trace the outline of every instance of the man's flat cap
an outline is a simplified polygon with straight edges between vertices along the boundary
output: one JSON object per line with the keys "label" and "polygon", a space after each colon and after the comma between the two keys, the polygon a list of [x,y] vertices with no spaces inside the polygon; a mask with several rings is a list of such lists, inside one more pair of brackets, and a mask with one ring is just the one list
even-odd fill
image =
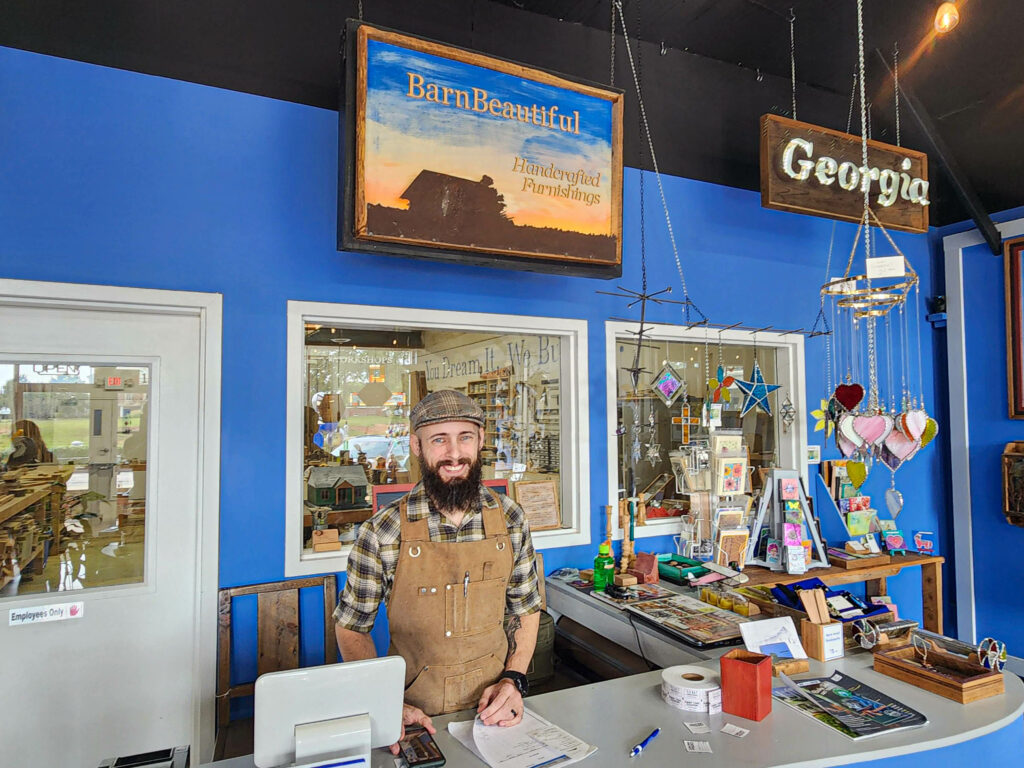
{"label": "man's flat cap", "polygon": [[461,392],[449,389],[434,392],[426,396],[414,406],[410,414],[410,424],[413,431],[427,425],[449,421],[469,421],[480,426],[484,426],[484,412],[476,402]]}

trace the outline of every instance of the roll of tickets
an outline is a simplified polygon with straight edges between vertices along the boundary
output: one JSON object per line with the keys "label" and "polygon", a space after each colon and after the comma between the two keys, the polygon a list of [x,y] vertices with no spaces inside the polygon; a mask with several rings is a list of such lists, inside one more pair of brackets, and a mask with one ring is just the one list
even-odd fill
{"label": "roll of tickets", "polygon": [[679,665],[664,669],[662,673],[662,697],[669,705],[684,711],[714,714],[721,712],[721,690],[719,677],[708,670],[699,666]]}

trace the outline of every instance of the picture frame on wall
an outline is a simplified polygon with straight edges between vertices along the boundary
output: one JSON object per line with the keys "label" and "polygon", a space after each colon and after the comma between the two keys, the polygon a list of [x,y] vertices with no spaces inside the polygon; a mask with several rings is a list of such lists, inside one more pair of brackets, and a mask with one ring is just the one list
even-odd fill
{"label": "picture frame on wall", "polygon": [[622,224],[622,119],[624,96],[620,90],[350,19],[346,31],[340,135],[344,160],[340,181],[338,250],[369,252],[498,267],[608,278],[621,276]]}
{"label": "picture frame on wall", "polygon": [[1022,286],[1022,259],[1024,259],[1024,237],[1006,241],[1004,248],[1005,301],[1007,358],[1008,404],[1009,419],[1024,419],[1024,335],[1021,330],[1024,326],[1024,286]]}
{"label": "picture frame on wall", "polygon": [[516,503],[522,507],[528,520],[531,531],[551,530],[561,528],[561,518],[558,499],[558,483],[554,480],[543,480],[539,481],[517,481],[513,487]]}

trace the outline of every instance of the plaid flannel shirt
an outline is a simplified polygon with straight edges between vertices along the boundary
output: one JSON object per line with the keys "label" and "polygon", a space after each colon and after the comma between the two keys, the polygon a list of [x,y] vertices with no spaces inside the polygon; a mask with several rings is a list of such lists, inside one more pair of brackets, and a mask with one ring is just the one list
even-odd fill
{"label": "plaid flannel shirt", "polygon": [[[346,582],[333,617],[338,626],[365,633],[372,630],[380,602],[389,603],[400,548],[400,500],[388,505],[360,526],[359,533],[349,555]],[[513,557],[513,569],[506,589],[506,614],[525,615],[540,610],[541,603],[532,542],[527,519],[521,507],[506,496],[498,494],[510,540]],[[485,537],[482,509],[484,504],[493,505],[493,498],[485,486],[481,485],[480,492],[459,528],[452,526],[431,504],[420,482],[407,495],[409,521],[428,518],[429,541],[446,543],[478,541]]]}

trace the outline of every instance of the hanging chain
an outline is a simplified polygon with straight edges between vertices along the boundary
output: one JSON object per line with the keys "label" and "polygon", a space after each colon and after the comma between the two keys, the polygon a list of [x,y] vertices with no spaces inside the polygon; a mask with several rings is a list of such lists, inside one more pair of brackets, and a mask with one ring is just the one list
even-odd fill
{"label": "hanging chain", "polygon": [[614,5],[617,10],[624,37],[624,45],[634,81],[641,121],[647,141],[648,149],[651,156],[653,170],[655,175],[664,212],[673,255],[682,286],[685,303],[683,309],[684,313],[689,314],[690,303],[685,279],[682,268],[659,168],[645,108],[638,71],[633,56],[625,21],[621,0],[613,0]]}
{"label": "hanging chain", "polygon": [[361,22],[363,19],[363,2],[362,0],[358,0],[358,18]]}
{"label": "hanging chain", "polygon": [[[647,288],[646,241],[645,212],[646,207],[645,200],[645,173],[643,169],[643,159],[644,147],[641,141],[638,151],[639,188],[641,250],[642,292],[646,294]],[[637,48],[637,63],[636,72],[638,96],[642,75],[642,49],[638,37]],[[645,118],[641,110],[638,114],[638,132],[643,135]],[[639,36],[640,22],[640,4],[639,0],[636,4],[636,26]]]}
{"label": "hanging chain", "polygon": [[[861,126],[862,132],[861,141],[862,167],[865,173],[868,167],[868,124],[867,117],[868,107],[865,90],[865,72],[863,0],[857,0],[858,64]],[[867,337],[868,347],[868,369],[870,393],[869,408],[878,408],[877,364],[875,340],[875,320],[872,316],[868,321]],[[870,197],[870,177],[861,180],[864,203],[864,211],[863,222],[865,259],[870,258],[871,250],[871,226],[868,220]],[[870,278],[865,282],[870,289]]]}
{"label": "hanging chain", "polygon": [[793,8],[790,8],[789,22],[790,30],[790,47],[791,81],[792,113],[792,119],[797,120],[796,76],[795,53],[795,14]]}
{"label": "hanging chain", "polygon": [[707,381],[710,382],[712,377],[710,372],[709,347],[709,330],[707,325],[705,325],[704,356],[704,369]]}
{"label": "hanging chain", "polygon": [[[915,330],[917,345],[917,362],[918,366],[917,370],[919,379],[920,405],[923,410],[924,406],[924,392],[920,325],[920,311],[919,284],[914,285],[915,301]],[[914,405],[917,405],[916,400]]]}
{"label": "hanging chain", "polygon": [[616,15],[615,2],[610,4],[611,17],[610,22],[610,64],[609,85],[614,87],[615,83],[615,65],[616,31]]}
{"label": "hanging chain", "polygon": [[899,51],[898,42],[894,42],[893,65],[894,88],[895,108],[895,123],[896,145],[901,147],[900,118],[900,98],[899,75]]}
{"label": "hanging chain", "polygon": [[[861,141],[862,167],[868,169],[867,122],[867,106],[865,90],[865,65],[863,11],[863,0],[857,0],[858,38],[858,65],[861,127],[862,131]],[[870,227],[867,220],[869,205],[869,185],[862,183],[864,201],[865,245],[865,253],[870,253]]]}
{"label": "hanging chain", "polygon": [[852,123],[854,108],[856,100],[856,95],[858,80],[858,76],[855,68],[852,79],[850,98],[848,113],[848,118],[846,126],[846,133],[849,134],[852,128]]}

